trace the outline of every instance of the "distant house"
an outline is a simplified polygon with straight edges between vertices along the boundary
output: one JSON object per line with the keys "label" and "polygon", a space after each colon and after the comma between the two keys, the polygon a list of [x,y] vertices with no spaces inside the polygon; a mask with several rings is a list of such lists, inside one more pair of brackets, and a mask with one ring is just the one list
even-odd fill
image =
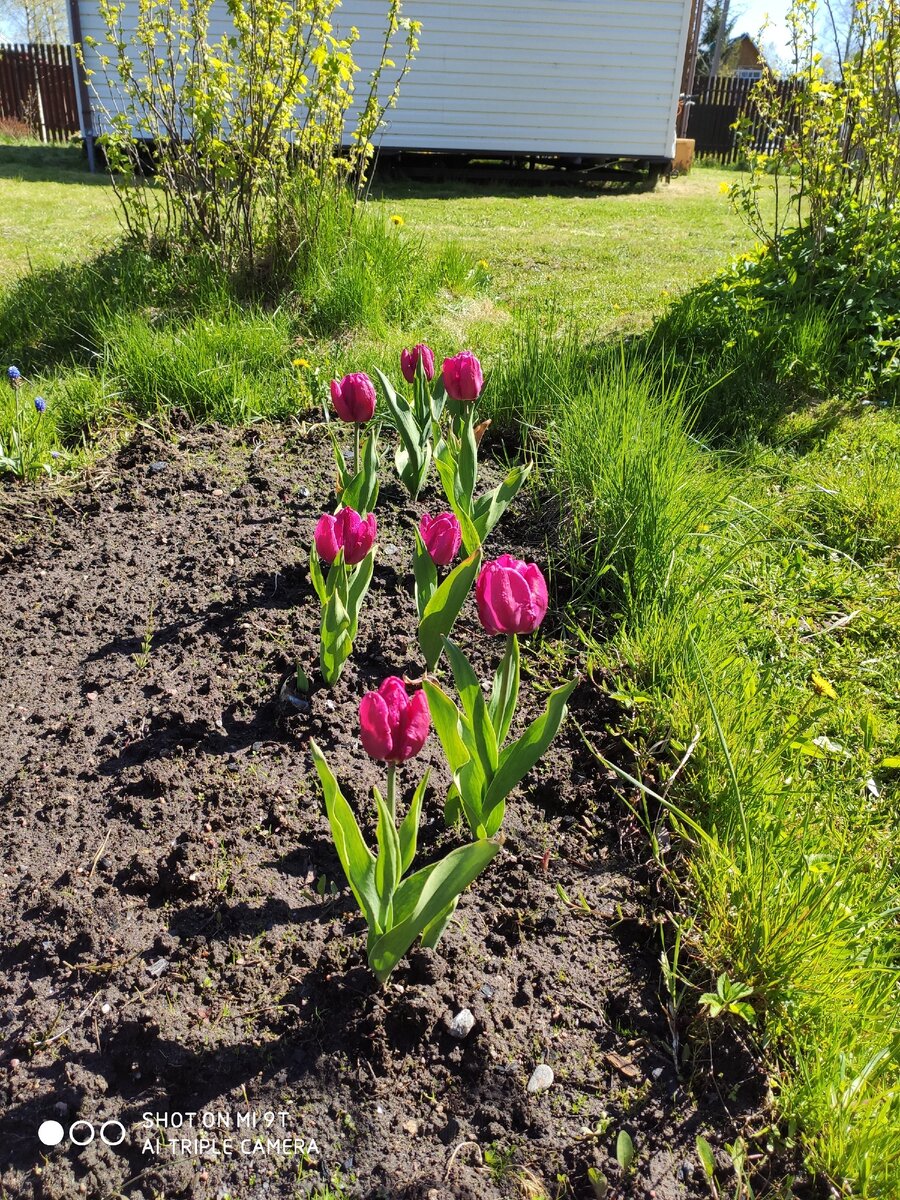
{"label": "distant house", "polygon": [[722,53],[719,75],[724,76],[755,81],[761,78],[764,70],[768,67],[767,61],[753,38],[745,33],[731,39]]}

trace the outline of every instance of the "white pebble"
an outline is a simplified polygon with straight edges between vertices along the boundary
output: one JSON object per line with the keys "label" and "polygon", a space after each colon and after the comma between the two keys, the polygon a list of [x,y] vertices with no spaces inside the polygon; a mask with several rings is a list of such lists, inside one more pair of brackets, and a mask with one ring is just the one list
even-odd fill
{"label": "white pebble", "polygon": [[460,1040],[465,1038],[472,1030],[475,1024],[475,1019],[471,1011],[467,1008],[463,1008],[451,1021],[449,1024],[448,1030],[451,1036]]}
{"label": "white pebble", "polygon": [[527,1086],[528,1093],[537,1093],[548,1089],[552,1084],[554,1080],[554,1071],[547,1065],[542,1063],[536,1067],[529,1080]]}

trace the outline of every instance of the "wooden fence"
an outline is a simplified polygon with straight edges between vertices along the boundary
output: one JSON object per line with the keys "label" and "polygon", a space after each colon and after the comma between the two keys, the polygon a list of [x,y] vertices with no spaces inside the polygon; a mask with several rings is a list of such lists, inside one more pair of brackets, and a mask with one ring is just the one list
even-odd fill
{"label": "wooden fence", "polygon": [[71,47],[53,44],[0,45],[0,119],[26,126],[32,135],[46,142],[63,142],[80,129]]}
{"label": "wooden fence", "polygon": [[[719,77],[706,81],[700,81],[688,119],[686,136],[695,140],[695,154],[715,157],[726,164],[740,158],[741,149],[732,126],[739,116],[748,115],[751,123],[748,137],[742,142],[743,148],[769,154],[780,148],[767,123],[760,118],[751,96],[756,81],[731,77]],[[777,81],[775,86],[781,98],[790,100],[796,95],[799,85],[792,80]]]}

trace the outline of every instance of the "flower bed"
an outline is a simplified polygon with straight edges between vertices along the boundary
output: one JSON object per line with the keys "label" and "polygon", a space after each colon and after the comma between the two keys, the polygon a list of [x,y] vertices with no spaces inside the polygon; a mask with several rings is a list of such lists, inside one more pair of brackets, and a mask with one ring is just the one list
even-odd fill
{"label": "flower bed", "polygon": [[[333,845],[309,746],[315,738],[373,845],[372,785],[384,788],[385,770],[359,744],[359,699],[389,676],[422,675],[413,582],[414,530],[422,511],[443,507],[432,477],[414,502],[385,474],[378,506],[378,553],[352,654],[332,689],[316,679],[321,609],[308,574],[308,551],[335,471],[327,442],[248,433],[183,434],[173,444],[142,431],[115,459],[45,511],[26,499],[4,524],[6,586],[0,590],[5,669],[2,904],[7,1142],[12,1163],[0,1178],[12,1196],[40,1186],[45,1197],[263,1195],[300,1196],[333,1178],[336,1195],[500,1197],[534,1176],[554,1195],[561,1175],[580,1196],[592,1167],[634,1196],[705,1196],[693,1140],[704,1127],[726,1137],[761,1104],[764,1082],[742,1050],[725,1038],[716,1050],[729,1116],[714,1089],[698,1108],[676,1076],[659,988],[656,882],[630,856],[645,847],[580,741],[576,720],[595,744],[608,745],[609,704],[600,686],[582,677],[554,747],[509,797],[501,852],[463,897],[436,950],[413,949],[381,987],[366,962],[366,933]],[[467,840],[441,813],[451,776],[434,732],[415,761],[432,772],[424,798],[418,854],[430,863]],[[489,539],[488,554],[541,562],[554,529],[520,497]],[[45,1119],[123,1122],[123,1144],[42,1147],[35,1131]],[[545,707],[548,688],[542,663],[559,662],[550,614],[544,657],[526,655],[514,737]],[[503,645],[483,630],[470,596],[454,628],[479,678],[490,679]],[[279,1113],[275,1149],[225,1152],[226,1119]],[[218,1126],[215,1158],[190,1129],[148,1127],[143,1114],[211,1113]],[[620,1130],[629,1131],[637,1153],[626,1185],[614,1156]],[[298,658],[311,677],[308,693],[289,687]],[[312,1138],[318,1150],[304,1166],[297,1143]],[[418,776],[401,776],[402,805]]]}

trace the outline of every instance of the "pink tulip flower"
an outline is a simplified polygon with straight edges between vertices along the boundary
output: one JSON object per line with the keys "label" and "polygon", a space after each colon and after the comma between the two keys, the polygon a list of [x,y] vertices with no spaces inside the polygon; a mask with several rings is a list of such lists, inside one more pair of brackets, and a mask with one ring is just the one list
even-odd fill
{"label": "pink tulip flower", "polygon": [[443,381],[448,395],[455,401],[471,402],[476,400],[480,394],[483,386],[483,373],[478,358],[470,351],[465,351],[443,361]]}
{"label": "pink tulip flower", "polygon": [[377,534],[377,522],[373,513],[363,518],[351,508],[344,508],[335,517],[325,513],[320,517],[314,532],[314,541],[317,552],[322,559],[330,563],[334,562],[340,549],[344,549],[344,560],[347,565],[356,565],[366,557],[372,548]]}
{"label": "pink tulip flower", "polygon": [[367,753],[373,758],[396,764],[406,761],[420,752],[427,738],[430,727],[430,716],[425,692],[420,689],[409,698],[403,680],[397,677],[387,677],[377,690],[367,693],[360,702],[359,711],[362,744]]}
{"label": "pink tulip flower", "polygon": [[332,380],[330,386],[332,402],[339,418],[345,422],[359,424],[364,423],[371,419],[375,411],[377,400],[374,384],[366,373],[352,373],[347,375],[340,381]]}
{"label": "pink tulip flower", "polygon": [[545,580],[537,565],[518,560],[508,555],[504,555],[485,564],[479,575],[476,585],[476,602],[481,623],[488,633],[509,635],[533,633],[538,627],[546,614],[548,604],[548,593]]}
{"label": "pink tulip flower", "polygon": [[460,549],[462,538],[460,523],[454,513],[447,511],[432,518],[428,513],[423,513],[418,527],[423,542],[434,563],[439,566],[447,566],[453,561]]}
{"label": "pink tulip flower", "polygon": [[405,380],[409,383],[413,383],[419,362],[421,361],[425,378],[430,382],[434,377],[434,353],[427,345],[420,343],[414,346],[412,350],[404,349],[401,353],[401,371]]}
{"label": "pink tulip flower", "polygon": [[377,522],[374,513],[363,518],[351,508],[343,508],[336,519],[342,522],[342,533],[344,553],[344,561],[349,565],[355,565],[363,561],[372,549],[377,535]]}

